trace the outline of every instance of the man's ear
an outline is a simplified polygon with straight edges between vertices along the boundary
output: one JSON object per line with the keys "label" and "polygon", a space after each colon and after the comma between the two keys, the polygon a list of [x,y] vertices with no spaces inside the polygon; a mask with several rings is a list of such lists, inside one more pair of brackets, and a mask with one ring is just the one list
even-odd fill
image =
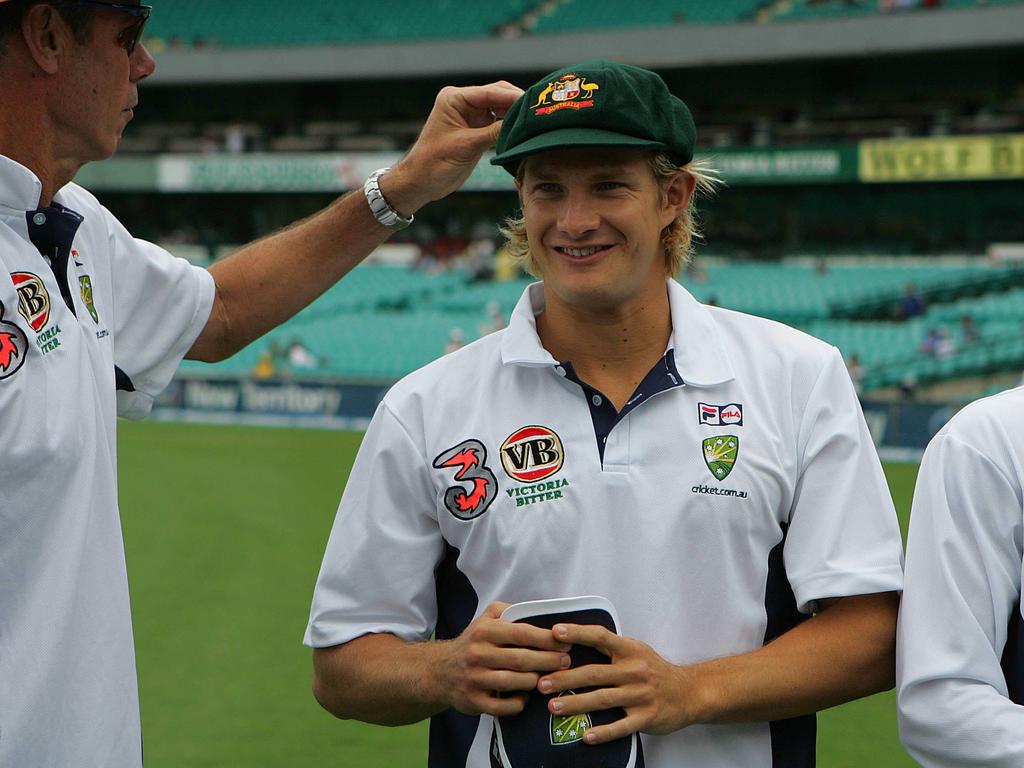
{"label": "man's ear", "polygon": [[683,211],[689,203],[694,193],[696,185],[696,178],[691,174],[684,170],[680,170],[671,180],[666,188],[666,199],[669,206],[677,209],[677,215]]}
{"label": "man's ear", "polygon": [[23,40],[30,55],[38,67],[48,75],[54,75],[59,71],[61,63],[66,58],[70,48],[74,43],[70,28],[54,7],[45,3],[34,5],[26,11],[22,19],[21,30]]}
{"label": "man's ear", "polygon": [[696,177],[684,170],[680,170],[665,186],[663,192],[663,213],[666,220],[666,225],[684,212],[694,193],[696,185]]}

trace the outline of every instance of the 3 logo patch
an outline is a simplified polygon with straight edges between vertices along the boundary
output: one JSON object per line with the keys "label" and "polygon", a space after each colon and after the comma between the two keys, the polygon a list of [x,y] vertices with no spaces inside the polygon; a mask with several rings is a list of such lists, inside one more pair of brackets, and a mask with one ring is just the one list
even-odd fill
{"label": "3 logo patch", "polygon": [[468,481],[472,483],[472,491],[468,491],[463,485],[455,485],[447,488],[444,497],[444,503],[449,512],[459,519],[468,520],[478,517],[483,514],[494,500],[497,494],[497,479],[491,470],[486,466],[487,452],[483,444],[476,439],[469,439],[439,454],[433,461],[433,468],[458,468],[453,478],[457,481]]}
{"label": "3 logo patch", "polygon": [[4,306],[0,302],[0,380],[11,377],[20,370],[27,356],[28,348],[28,337],[17,325],[4,321]]}

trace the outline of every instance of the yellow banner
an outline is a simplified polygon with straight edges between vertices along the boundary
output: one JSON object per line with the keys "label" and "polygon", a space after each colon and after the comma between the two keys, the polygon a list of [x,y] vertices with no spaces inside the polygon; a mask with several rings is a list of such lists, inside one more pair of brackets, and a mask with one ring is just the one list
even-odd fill
{"label": "yellow banner", "polygon": [[1024,177],[1024,134],[1005,134],[917,139],[883,140],[867,140],[859,143],[859,175],[862,182],[902,182],[956,180],[985,180],[1019,178]]}

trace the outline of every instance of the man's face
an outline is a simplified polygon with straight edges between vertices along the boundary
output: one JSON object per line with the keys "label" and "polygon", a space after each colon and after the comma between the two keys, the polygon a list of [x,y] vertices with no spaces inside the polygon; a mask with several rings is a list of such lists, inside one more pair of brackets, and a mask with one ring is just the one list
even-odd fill
{"label": "man's face", "polygon": [[115,9],[96,8],[87,43],[73,45],[66,77],[62,78],[59,102],[55,109],[62,134],[73,142],[71,150],[81,162],[103,159],[113,154],[138,102],[138,82],[155,71],[155,62],[141,43],[129,54],[122,43],[123,33],[137,22],[136,18]]}
{"label": "man's face", "polygon": [[643,150],[594,149],[555,150],[527,158],[519,190],[531,252],[541,270],[550,303],[554,299],[582,309],[600,310],[623,307],[665,290],[666,262],[660,237],[663,229],[672,222],[685,205],[688,195],[680,202],[676,183],[666,188],[658,182]]}

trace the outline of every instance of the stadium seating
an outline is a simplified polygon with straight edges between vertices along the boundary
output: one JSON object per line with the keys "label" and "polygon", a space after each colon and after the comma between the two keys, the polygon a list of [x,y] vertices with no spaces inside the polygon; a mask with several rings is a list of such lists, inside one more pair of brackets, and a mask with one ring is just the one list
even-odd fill
{"label": "stadium seating", "polygon": [[332,0],[308,0],[290,5],[283,13],[280,3],[269,0],[177,0],[164,4],[157,0],[158,12],[153,15],[148,34],[169,44],[211,45],[231,47],[295,46],[439,38],[446,39],[489,36],[498,25],[520,16],[532,3],[528,0],[492,0],[486,3],[469,3],[456,0],[437,0],[429,4],[410,0],[389,0],[379,3],[355,3]]}
{"label": "stadium seating", "polygon": [[[824,270],[798,264],[723,263],[712,264],[697,277],[689,276],[683,282],[700,300],[789,322],[837,346],[846,356],[857,355],[868,374],[865,389],[895,386],[909,379],[921,384],[943,379],[1024,367],[1024,288],[959,299],[933,306],[923,315],[903,323],[840,319],[830,315],[832,303],[875,295],[896,297],[908,281],[925,289],[977,284],[981,276],[992,278],[1020,271],[983,264],[946,266],[854,264],[829,266]],[[495,302],[506,319],[529,279],[474,284],[464,269],[429,275],[411,269],[370,264],[359,267],[306,310],[230,360],[213,366],[185,362],[182,367],[193,375],[247,376],[264,350],[276,349],[279,375],[394,380],[440,356],[454,328],[468,343],[487,331],[489,305]],[[322,360],[316,370],[290,370],[283,351],[296,338]],[[950,338],[950,348],[940,355],[922,354],[920,348],[930,328],[941,328]],[[965,339],[959,319],[966,314],[975,320],[980,336],[977,340]]]}
{"label": "stadium seating", "polygon": [[[878,14],[880,3],[867,0],[861,2],[792,0],[772,3],[761,0],[649,0],[643,3],[623,3],[618,0],[575,0],[546,4],[548,10],[535,13],[536,0],[493,0],[487,3],[472,3],[449,0],[422,3],[411,0],[389,0],[383,3],[341,3],[334,0],[309,0],[289,6],[287,13],[281,13],[280,4],[271,0],[177,0],[169,4],[156,0],[157,10],[148,29],[149,36],[169,45],[239,47],[295,46],[431,39],[453,39],[490,36],[503,26],[512,25],[537,34],[679,24],[716,24],[755,21],[813,20]],[[944,0],[940,7],[956,8],[1022,2],[1018,0]]]}

